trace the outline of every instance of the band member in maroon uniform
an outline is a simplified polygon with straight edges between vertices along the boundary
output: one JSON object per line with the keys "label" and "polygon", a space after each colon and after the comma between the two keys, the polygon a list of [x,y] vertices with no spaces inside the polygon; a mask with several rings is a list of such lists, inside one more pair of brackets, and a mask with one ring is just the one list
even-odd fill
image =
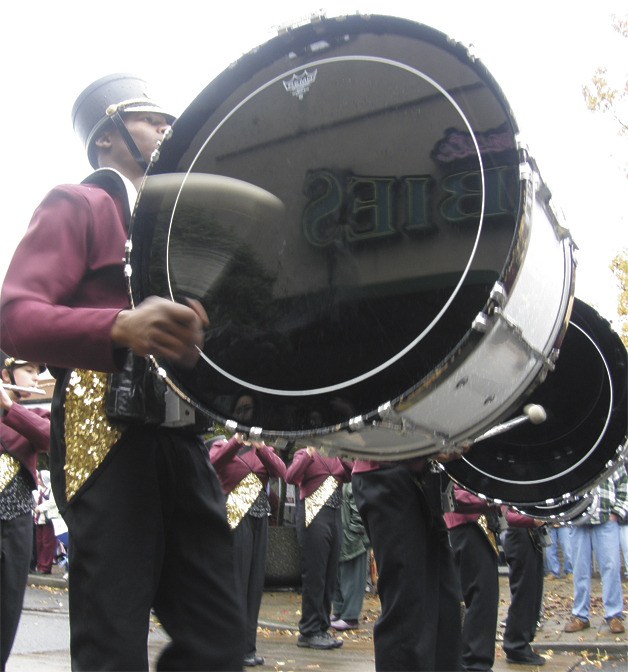
{"label": "band member in maroon uniform", "polygon": [[23,407],[20,402],[32,395],[28,392],[3,388],[5,384],[26,389],[36,387],[41,373],[44,368],[36,363],[5,356],[0,352],[1,361],[0,410],[0,658],[0,670],[4,671],[14,640],[20,619],[31,559],[33,539],[33,492],[37,487],[37,461],[39,453],[48,452],[50,443],[50,415],[47,410]]}
{"label": "band member in maroon uniform", "polygon": [[[148,670],[147,641],[152,608],[172,639],[160,654],[157,669],[241,670],[244,651],[243,624],[235,591],[232,540],[226,517],[224,494],[196,427],[167,427],[158,398],[150,409],[153,375],[141,376],[147,354],[188,369],[196,364],[208,319],[199,302],[191,298],[179,303],[151,296],[131,310],[126,288],[124,261],[130,215],[149,160],[174,119],[147,95],[143,79],[118,73],[95,81],[79,95],[72,112],[74,126],[96,171],[80,184],[54,187],[39,206],[6,274],[1,298],[3,347],[16,356],[48,363],[57,379],[52,416],[51,477],[55,498],[72,539],[72,570],[69,579],[71,653],[73,670]],[[127,364],[130,371],[128,384],[122,384]],[[138,379],[146,382],[131,394]],[[116,380],[116,395],[109,393]]]}
{"label": "band member in maroon uniform", "polygon": [[491,671],[495,658],[495,631],[497,627],[499,596],[498,562],[499,550],[497,543],[500,521],[500,508],[456,485],[453,489],[455,507],[453,511],[444,514],[457,567],[465,609],[462,634],[462,658],[464,671]]}
{"label": "band member in maroon uniform", "polygon": [[349,481],[351,476],[351,465],[338,458],[331,458],[321,455],[313,446],[296,451],[292,462],[286,472],[286,481],[299,487],[299,496],[296,503],[296,517],[297,535],[301,552],[302,586],[302,614],[299,625],[298,647],[329,649],[340,647],[343,641],[329,634],[331,608],[337,580],[337,573],[342,541],[342,522],[341,518],[342,484]]}
{"label": "band member in maroon uniform", "polygon": [[227,498],[227,514],[234,538],[234,562],[237,587],[242,601],[242,608],[245,615],[246,639],[244,666],[264,665],[264,658],[257,654],[256,638],[259,613],[263,594],[268,538],[268,520],[271,510],[267,490],[270,477],[284,479],[286,471],[285,464],[272,447],[260,442],[246,442],[241,434],[237,434],[229,440],[220,439],[210,444],[210,459],[216,470]]}

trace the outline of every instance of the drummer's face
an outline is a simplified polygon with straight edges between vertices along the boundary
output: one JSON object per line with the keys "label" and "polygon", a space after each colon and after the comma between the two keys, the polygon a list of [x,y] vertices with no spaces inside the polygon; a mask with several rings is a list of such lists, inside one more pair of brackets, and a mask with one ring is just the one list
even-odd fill
{"label": "drummer's face", "polygon": [[149,163],[152,153],[156,149],[158,142],[162,140],[164,134],[170,125],[164,115],[152,112],[129,112],[124,115],[125,124],[132,137],[146,162]]}

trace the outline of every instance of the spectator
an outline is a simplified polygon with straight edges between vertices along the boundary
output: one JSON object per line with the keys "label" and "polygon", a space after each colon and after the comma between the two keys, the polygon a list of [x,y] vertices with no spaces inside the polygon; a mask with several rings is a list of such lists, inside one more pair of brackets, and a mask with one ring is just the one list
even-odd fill
{"label": "spectator", "polygon": [[618,521],[628,519],[628,474],[623,463],[595,489],[593,500],[587,512],[573,523],[571,540],[573,552],[573,580],[574,598],[572,610],[572,619],[564,628],[565,632],[578,632],[590,627],[590,613],[592,553],[596,556],[602,580],[602,596],[604,608],[604,616],[611,632],[618,635],[626,631],[623,622],[623,593],[621,579],[619,528]]}
{"label": "spectator", "polygon": [[297,536],[301,554],[302,584],[302,605],[297,646],[325,650],[341,647],[343,642],[329,634],[331,608],[336,585],[342,538],[341,503],[342,483],[350,481],[351,466],[338,458],[330,458],[322,455],[312,446],[296,451],[292,462],[286,472],[286,481],[300,487],[296,505],[296,520]]}
{"label": "spectator", "polygon": [[50,439],[50,427],[49,412],[42,409],[27,409],[20,403],[30,396],[29,392],[6,389],[5,384],[26,388],[35,387],[44,368],[36,363],[5,356],[0,353],[0,473],[0,536],[1,542],[0,581],[0,670],[5,670],[20,620],[30,565],[33,543],[33,499],[32,492],[37,486],[37,474],[36,469],[38,454],[49,451]]}
{"label": "spectator", "polygon": [[[65,569],[64,578],[68,579],[68,549],[69,543],[68,528],[59,512],[53,492],[49,488],[49,493],[47,498],[36,506],[35,511],[35,515],[44,515],[48,521],[52,524],[55,539],[54,546],[54,557],[59,565]],[[42,472],[44,484],[49,478],[49,471],[43,470]]]}
{"label": "spectator", "polygon": [[547,528],[552,542],[550,545],[545,548],[545,562],[546,580],[554,580],[562,577],[560,552],[562,552],[562,567],[565,577],[570,577],[573,572],[571,553],[571,528],[564,525],[552,525]]}
{"label": "spectator", "polygon": [[342,542],[336,590],[333,601],[333,614],[331,622],[331,627],[338,631],[354,629],[359,626],[359,618],[362,611],[364,596],[366,589],[370,543],[354,498],[351,483],[344,483],[341,512],[342,524]]}
{"label": "spectator", "polygon": [[37,564],[36,573],[41,574],[51,574],[52,566],[55,560],[57,544],[53,523],[49,518],[47,513],[48,509],[47,504],[51,496],[50,477],[50,472],[47,470],[38,471],[38,489],[32,492],[35,501],[34,516],[36,527]]}

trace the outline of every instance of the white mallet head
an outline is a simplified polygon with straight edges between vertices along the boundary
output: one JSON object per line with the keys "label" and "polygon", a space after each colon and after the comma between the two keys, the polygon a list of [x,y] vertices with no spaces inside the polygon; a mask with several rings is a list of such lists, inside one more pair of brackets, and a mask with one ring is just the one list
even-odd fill
{"label": "white mallet head", "polygon": [[533,404],[529,404],[524,406],[523,410],[532,424],[541,424],[546,420],[547,416],[545,409],[541,405]]}

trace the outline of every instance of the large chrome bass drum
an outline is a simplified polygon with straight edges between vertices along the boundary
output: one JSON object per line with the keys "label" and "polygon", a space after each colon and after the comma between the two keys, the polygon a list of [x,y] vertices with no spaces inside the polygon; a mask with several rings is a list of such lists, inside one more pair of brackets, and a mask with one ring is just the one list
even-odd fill
{"label": "large chrome bass drum", "polygon": [[[352,16],[318,21],[285,32],[242,57],[207,86],[179,118],[151,164],[134,213],[128,262],[132,303],[136,304],[150,295],[201,300],[212,322],[197,367],[187,372],[158,361],[159,370],[178,395],[213,420],[263,438],[315,445],[334,452],[374,459],[399,459],[453,449],[505,417],[552,371],[568,323],[573,297],[572,240],[558,219],[536,165],[519,140],[519,130],[504,95],[483,64],[442,33],[411,21],[385,16]],[[247,399],[246,417],[236,410]]]}

